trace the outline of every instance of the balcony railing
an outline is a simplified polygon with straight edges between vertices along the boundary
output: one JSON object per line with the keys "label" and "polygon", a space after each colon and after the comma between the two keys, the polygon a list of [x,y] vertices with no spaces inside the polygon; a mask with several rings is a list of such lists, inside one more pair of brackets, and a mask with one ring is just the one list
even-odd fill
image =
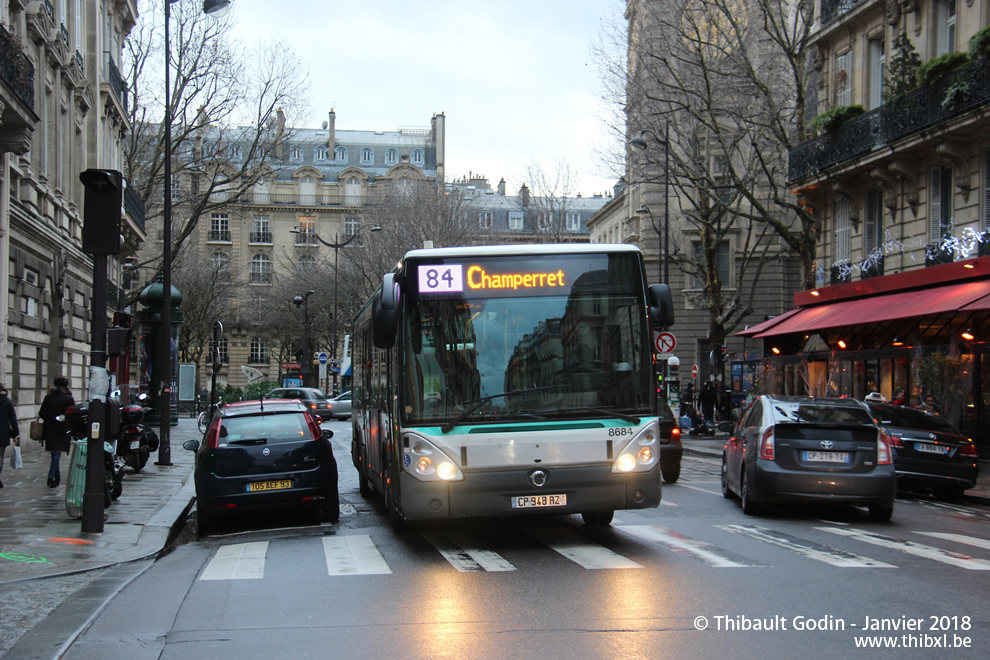
{"label": "balcony railing", "polygon": [[959,68],[940,82],[929,87],[913,91],[845,123],[836,130],[804,142],[789,151],[788,182],[798,182],[837,165],[888,145],[895,141],[920,132],[990,103],[990,59],[984,58]]}
{"label": "balcony railing", "polygon": [[124,189],[124,202],[125,210],[134,220],[140,227],[143,232],[145,229],[145,205],[132,187],[129,186]]}
{"label": "balcony railing", "polygon": [[252,284],[272,284],[272,272],[250,272],[249,283]]}
{"label": "balcony railing", "polygon": [[231,242],[231,232],[228,230],[209,230],[208,241],[223,242]]}
{"label": "balcony railing", "polygon": [[107,75],[109,85],[126,113],[128,105],[127,94],[128,88],[111,54],[107,52]]}
{"label": "balcony railing", "polygon": [[33,110],[34,106],[34,66],[24,53],[20,40],[0,24],[0,76],[25,104]]}
{"label": "balcony railing", "polygon": [[841,15],[850,11],[864,0],[821,0],[821,20],[822,26],[826,25]]}
{"label": "balcony railing", "polygon": [[272,232],[250,232],[249,243],[263,243],[272,244]]}
{"label": "balcony railing", "polygon": [[368,205],[368,198],[358,195],[333,195],[311,194],[287,194],[256,193],[249,195],[244,195],[230,202],[238,204],[294,205],[309,206],[344,206],[359,207]]}
{"label": "balcony railing", "polygon": [[318,240],[316,237],[315,233],[304,230],[295,235],[295,246],[313,246],[318,245]]}

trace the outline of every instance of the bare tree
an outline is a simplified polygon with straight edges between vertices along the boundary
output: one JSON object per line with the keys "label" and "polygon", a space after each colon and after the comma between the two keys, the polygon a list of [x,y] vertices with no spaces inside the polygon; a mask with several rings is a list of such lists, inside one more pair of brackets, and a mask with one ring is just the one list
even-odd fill
{"label": "bare tree", "polygon": [[206,353],[214,324],[218,320],[226,324],[231,323],[234,310],[231,302],[238,283],[225,264],[184,257],[176,262],[172,281],[182,294],[181,309],[184,321],[179,326],[179,359],[183,362],[190,362],[196,365],[196,391],[201,390],[203,372],[199,366],[212,362],[208,358],[204,363],[203,358]]}
{"label": "bare tree", "polygon": [[577,195],[578,177],[572,165],[566,161],[559,161],[548,167],[533,163],[527,166],[526,176],[531,186],[531,194],[528,211],[532,218],[535,241],[541,243],[557,243],[564,242],[567,235],[567,214],[571,207],[571,200]]}
{"label": "bare tree", "polygon": [[[284,43],[273,39],[252,49],[244,49],[232,39],[230,23],[205,16],[195,2],[172,4],[169,107],[165,109],[163,68],[164,58],[163,2],[141,2],[141,19],[128,38],[124,70],[128,86],[128,109],[131,128],[127,138],[124,157],[129,184],[145,204],[146,222],[160,225],[163,216],[165,136],[166,119],[171,118],[173,256],[178,259],[201,218],[246,195],[270,169],[269,165],[280,157],[296,112],[304,107],[307,73],[301,61]],[[141,255],[144,263],[160,261],[159,253]]]}

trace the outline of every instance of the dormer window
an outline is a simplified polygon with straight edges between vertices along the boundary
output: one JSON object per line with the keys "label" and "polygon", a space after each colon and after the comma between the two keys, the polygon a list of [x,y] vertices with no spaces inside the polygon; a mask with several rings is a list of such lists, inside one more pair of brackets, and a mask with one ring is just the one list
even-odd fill
{"label": "dormer window", "polygon": [[318,146],[315,151],[315,160],[318,161],[323,162],[327,160],[328,153],[328,149],[322,146]]}
{"label": "dormer window", "polygon": [[411,154],[411,159],[412,163],[419,166],[423,165],[424,161],[424,153],[422,149],[414,149]]}
{"label": "dormer window", "polygon": [[398,163],[398,151],[394,148],[389,148],[386,152],[386,164],[391,165]]}
{"label": "dormer window", "polygon": [[372,149],[366,147],[361,150],[361,164],[372,164],[374,160],[374,153]]}
{"label": "dormer window", "polygon": [[347,149],[341,146],[337,146],[335,150],[335,158],[336,162],[341,163],[346,162],[348,157]]}
{"label": "dormer window", "polygon": [[298,146],[293,146],[290,151],[290,160],[297,161],[302,161],[302,148]]}

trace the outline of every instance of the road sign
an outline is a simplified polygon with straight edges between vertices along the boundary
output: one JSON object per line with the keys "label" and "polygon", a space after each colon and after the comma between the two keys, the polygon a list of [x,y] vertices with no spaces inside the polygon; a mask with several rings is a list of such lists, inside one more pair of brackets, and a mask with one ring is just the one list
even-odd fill
{"label": "road sign", "polygon": [[322,365],[326,365],[328,361],[328,355],[324,352],[320,352],[318,356],[319,364]]}
{"label": "road sign", "polygon": [[698,379],[699,369],[697,364],[693,364],[691,370],[691,375],[692,379]]}
{"label": "road sign", "polygon": [[662,332],[657,335],[655,343],[657,351],[663,354],[672,353],[676,345],[676,340],[673,334],[669,332]]}

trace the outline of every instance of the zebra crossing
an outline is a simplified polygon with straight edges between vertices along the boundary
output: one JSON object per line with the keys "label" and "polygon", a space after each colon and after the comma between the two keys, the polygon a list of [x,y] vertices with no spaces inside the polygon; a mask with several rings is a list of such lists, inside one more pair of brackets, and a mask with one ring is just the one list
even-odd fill
{"label": "zebra crossing", "polygon": [[[898,568],[896,557],[902,554],[972,571],[990,571],[990,561],[966,553],[972,549],[990,550],[990,540],[962,534],[916,531],[907,538],[899,538],[846,525],[816,525],[808,530],[848,541],[855,551],[841,548],[760,525],[711,525],[717,534],[725,533],[724,543],[717,545],[659,525],[618,524],[611,527],[619,542],[627,542],[656,555],[658,564],[664,564],[663,552],[671,552],[713,568],[766,568],[772,566],[768,552],[761,552],[759,561],[723,546],[735,546],[730,537],[741,537],[785,551],[790,554],[838,568]],[[586,570],[620,570],[649,568],[651,563],[639,555],[633,560],[565,525],[520,529],[524,536],[536,541],[538,548],[546,549]],[[369,534],[323,536],[322,547],[327,577],[363,575],[392,575],[395,561]],[[521,568],[476,536],[469,533],[433,531],[418,535],[458,572],[517,572]],[[263,579],[270,548],[269,540],[224,545],[219,547],[200,574],[200,581],[219,581]],[[885,562],[858,552],[870,552],[870,548],[886,551]],[[519,543],[509,543],[508,552],[520,551]],[[947,548],[928,544],[941,543]]]}

